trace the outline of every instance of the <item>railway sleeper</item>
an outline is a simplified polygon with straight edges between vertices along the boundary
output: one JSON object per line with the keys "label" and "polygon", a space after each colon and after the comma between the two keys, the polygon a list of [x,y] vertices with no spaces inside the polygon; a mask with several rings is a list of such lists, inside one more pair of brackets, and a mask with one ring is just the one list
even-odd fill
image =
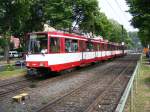
{"label": "railway sleeper", "polygon": [[[111,111],[115,108],[111,105],[99,105],[95,112],[97,111],[99,112],[113,112]],[[108,111],[106,111],[106,110],[107,110]]]}

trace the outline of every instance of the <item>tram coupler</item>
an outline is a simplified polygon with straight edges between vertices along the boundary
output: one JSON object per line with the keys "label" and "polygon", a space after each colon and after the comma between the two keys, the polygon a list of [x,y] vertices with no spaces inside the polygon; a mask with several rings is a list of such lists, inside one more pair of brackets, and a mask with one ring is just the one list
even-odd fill
{"label": "tram coupler", "polygon": [[28,68],[27,71],[27,76],[38,76],[38,70],[34,68]]}

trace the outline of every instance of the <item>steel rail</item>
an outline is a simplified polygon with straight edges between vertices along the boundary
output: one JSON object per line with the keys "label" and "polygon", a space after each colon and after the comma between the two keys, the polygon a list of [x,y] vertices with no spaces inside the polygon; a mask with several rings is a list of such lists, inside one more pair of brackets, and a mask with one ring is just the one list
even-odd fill
{"label": "steel rail", "polygon": [[115,80],[111,83],[109,87],[106,88],[103,92],[104,93],[102,93],[97,97],[99,98],[95,98],[97,99],[90,105],[89,106],[84,112],[93,112],[95,107],[97,106],[99,102],[111,88],[113,88],[114,85],[120,78],[128,69],[132,64],[131,62],[124,70],[123,68],[123,70]]}
{"label": "steel rail", "polygon": [[[95,79],[91,79],[93,80],[88,80],[83,84],[79,86],[71,91],[61,96],[60,97],[53,100],[47,104],[38,109],[36,112],[44,112],[46,108],[47,108],[54,103],[58,101],[67,96],[69,96],[69,95],[83,87]],[[104,74],[108,72],[108,68],[107,67],[104,71]],[[109,70],[110,70],[110,69],[109,68]]]}

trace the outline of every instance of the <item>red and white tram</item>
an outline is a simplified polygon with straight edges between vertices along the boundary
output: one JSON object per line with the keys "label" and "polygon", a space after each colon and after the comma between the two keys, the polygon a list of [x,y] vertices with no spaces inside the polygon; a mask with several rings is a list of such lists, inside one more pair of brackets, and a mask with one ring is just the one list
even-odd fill
{"label": "red and white tram", "polygon": [[27,56],[26,54],[26,65],[28,69],[28,73],[32,74],[32,75],[36,74],[39,70],[46,69],[50,71],[59,72],[63,70],[69,69],[91,63],[103,60],[107,60],[116,57],[124,55],[123,46],[116,43],[112,43],[101,39],[99,38],[88,38],[85,36],[78,35],[76,34],[72,34],[56,31],[54,32],[43,32],[29,33],[28,36],[29,40],[28,44],[29,44],[28,50],[29,52]]}

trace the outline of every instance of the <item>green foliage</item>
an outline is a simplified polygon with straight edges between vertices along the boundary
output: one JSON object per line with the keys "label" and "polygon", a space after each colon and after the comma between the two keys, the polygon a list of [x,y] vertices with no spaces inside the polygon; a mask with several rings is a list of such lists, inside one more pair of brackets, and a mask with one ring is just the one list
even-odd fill
{"label": "green foliage", "polygon": [[[40,31],[43,29],[43,23],[47,23],[51,26],[56,28],[57,29],[70,29],[72,25],[73,19],[73,11],[74,5],[82,12],[83,18],[79,23],[80,30],[82,30],[86,32],[92,32],[97,35],[102,35],[104,38],[114,42],[122,42],[122,36],[121,31],[122,33],[121,25],[115,21],[113,20],[108,20],[105,14],[101,13],[99,8],[98,5],[98,0],[74,0],[74,2],[71,0],[1,0],[0,3],[0,32],[5,35],[5,31],[9,33],[9,35],[14,35],[21,38],[22,47],[25,48],[26,38],[25,40],[24,36],[27,32]],[[124,34],[123,37],[125,42],[129,43],[130,39],[128,38],[126,30],[125,29],[123,30]]]}
{"label": "green foliage", "polygon": [[13,33],[17,31],[18,30],[20,30],[25,20],[28,19],[29,15],[30,15],[29,10],[29,5],[31,1],[29,0],[1,0],[0,3],[1,4],[0,7],[0,14],[3,16],[0,16],[0,22],[1,20],[0,26],[2,30],[1,30],[2,32],[1,33],[8,31],[11,33]]}
{"label": "green foliage", "polygon": [[149,10],[150,5],[150,1],[148,0],[126,0],[130,8],[129,12],[131,13],[133,17],[132,21],[132,25],[136,28],[139,28],[139,36],[143,45],[145,46],[150,43],[150,23],[149,25],[150,21],[150,8]]}
{"label": "green foliage", "polygon": [[12,71],[1,71],[0,74],[0,79],[13,78],[11,77],[21,76],[25,75],[26,71],[25,69],[16,69]]}
{"label": "green foliage", "polygon": [[[112,27],[110,31],[110,37],[111,35],[110,40],[115,42],[117,42],[115,41],[121,42],[125,40],[122,33],[122,26],[117,22],[113,20],[110,20],[111,24],[111,28]],[[124,29],[123,29],[124,31],[126,30]]]}
{"label": "green foliage", "polygon": [[5,68],[6,71],[11,71],[15,70],[15,67],[12,65],[6,65]]}
{"label": "green foliage", "polygon": [[26,50],[25,49],[24,47],[18,47],[20,48],[16,49],[18,52],[22,52]]}
{"label": "green foliage", "polygon": [[72,21],[72,0],[46,0],[48,1],[44,4],[43,5],[43,10],[45,18],[45,22],[47,22],[52,26],[59,29],[63,28],[67,28],[71,27]]}
{"label": "green foliage", "polygon": [[1,0],[0,3],[0,33],[3,37],[5,41],[6,44],[4,49],[5,53],[3,54],[5,54],[5,58],[7,61],[8,64],[9,62],[9,53],[8,55],[9,49],[10,39],[11,35],[14,35],[19,34],[20,36],[20,33],[24,32],[25,21],[30,18],[30,13],[29,8],[30,10],[30,4],[32,4],[33,0]]}
{"label": "green foliage", "polygon": [[0,38],[0,47],[3,48],[7,45],[5,44],[7,44],[5,39],[4,38]]}
{"label": "green foliage", "polygon": [[79,7],[83,7],[81,8],[83,11],[84,18],[83,20],[80,24],[81,29],[82,29],[87,32],[94,32],[94,34],[96,29],[95,26],[96,20],[98,15],[99,17],[99,12],[98,1],[96,0],[77,0],[77,6]]}

